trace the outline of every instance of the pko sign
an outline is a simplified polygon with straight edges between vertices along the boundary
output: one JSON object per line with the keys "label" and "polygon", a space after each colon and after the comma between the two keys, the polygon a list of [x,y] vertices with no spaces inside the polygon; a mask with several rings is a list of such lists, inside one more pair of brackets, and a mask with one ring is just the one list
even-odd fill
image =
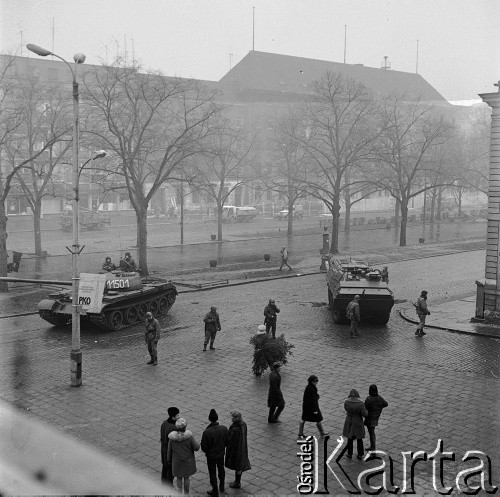
{"label": "pko sign", "polygon": [[[445,462],[458,460],[454,452],[443,451],[443,441],[439,438],[436,448],[430,453],[422,450],[415,452],[401,452],[402,460],[402,476],[401,485],[394,484],[394,461],[386,452],[378,450],[367,453],[364,458],[364,462],[377,461],[377,465],[363,470],[353,478],[352,465],[347,472],[343,465],[347,459],[343,459],[347,446],[347,440],[340,436],[333,451],[328,456],[328,445],[329,435],[321,439],[321,452],[320,443],[314,435],[297,440],[299,448],[297,455],[301,460],[297,488],[299,494],[328,494],[328,478],[333,477],[345,493],[377,495],[383,491],[393,494],[415,494],[415,466],[432,463],[432,484],[435,491],[442,495],[450,495],[453,491],[469,495],[475,495],[482,491],[492,495],[498,491],[498,487],[492,484],[492,471],[490,458],[483,452],[475,450],[468,450],[461,459],[462,465],[466,467],[457,472],[453,481],[445,482],[444,470]],[[323,453],[323,488],[319,491],[320,458]],[[375,478],[379,484],[373,484]]]}

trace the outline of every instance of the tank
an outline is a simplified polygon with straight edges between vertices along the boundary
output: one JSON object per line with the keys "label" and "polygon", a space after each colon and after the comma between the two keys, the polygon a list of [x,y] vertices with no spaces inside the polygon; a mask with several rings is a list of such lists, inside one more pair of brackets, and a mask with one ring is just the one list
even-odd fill
{"label": "tank", "polygon": [[326,276],[328,291],[328,302],[333,315],[334,322],[342,324],[350,322],[346,316],[346,308],[349,302],[353,300],[355,295],[360,295],[360,307],[361,321],[366,323],[385,324],[389,321],[391,311],[394,304],[394,296],[387,283],[382,280],[381,270],[370,268],[366,262],[361,260],[344,259],[334,258],[329,255],[324,258],[327,272]]}
{"label": "tank", "polygon": [[[176,300],[177,290],[170,280],[150,277],[141,278],[137,272],[126,273],[118,271],[106,273],[106,283],[102,302],[103,306],[100,313],[81,312],[81,323],[87,322],[101,329],[116,331],[145,320],[145,314],[149,311],[155,316],[166,315]],[[64,326],[71,323],[72,315],[72,291],[60,291],[50,294],[38,304],[39,315],[50,324],[57,326]]]}

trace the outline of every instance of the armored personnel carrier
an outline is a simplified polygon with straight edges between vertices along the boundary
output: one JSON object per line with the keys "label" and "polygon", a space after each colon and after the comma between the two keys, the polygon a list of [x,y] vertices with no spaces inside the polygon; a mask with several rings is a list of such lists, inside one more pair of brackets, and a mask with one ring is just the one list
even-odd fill
{"label": "armored personnel carrier", "polygon": [[[176,287],[168,280],[150,277],[141,278],[137,272],[129,272],[113,271],[106,274],[106,280],[101,313],[81,312],[81,323],[86,322],[105,330],[119,330],[145,320],[145,314],[149,311],[155,316],[166,315],[174,303],[177,295]],[[39,315],[45,320],[55,326],[64,326],[72,322],[72,291],[60,291],[52,294],[38,304]]]}
{"label": "armored personnel carrier", "polygon": [[334,258],[329,255],[324,258],[327,272],[326,277],[328,289],[328,299],[335,323],[347,323],[346,308],[349,302],[353,300],[355,295],[360,295],[360,307],[361,321],[376,324],[387,324],[394,302],[393,292],[388,288],[388,284],[382,281],[382,275],[379,269],[373,269],[364,261],[358,260]]}

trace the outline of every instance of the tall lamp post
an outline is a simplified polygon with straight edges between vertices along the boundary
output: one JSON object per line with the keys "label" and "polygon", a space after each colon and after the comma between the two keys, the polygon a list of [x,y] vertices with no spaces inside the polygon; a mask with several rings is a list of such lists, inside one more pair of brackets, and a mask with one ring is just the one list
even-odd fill
{"label": "tall lamp post", "polygon": [[78,305],[79,272],[78,261],[78,257],[80,252],[79,237],[79,187],[78,189],[79,177],[78,152],[79,148],[79,87],[76,78],[77,66],[85,61],[85,55],[80,53],[75,54],[73,58],[75,63],[73,68],[65,59],[54,53],[48,50],[33,44],[26,44],[27,49],[36,54],[43,57],[51,55],[59,59],[65,63],[71,71],[72,77],[73,113],[74,121],[73,125],[72,160],[72,184],[74,192],[73,203],[73,233],[72,258],[72,346],[70,354],[70,364],[71,386],[78,387],[82,385],[82,353],[80,347],[80,309]]}

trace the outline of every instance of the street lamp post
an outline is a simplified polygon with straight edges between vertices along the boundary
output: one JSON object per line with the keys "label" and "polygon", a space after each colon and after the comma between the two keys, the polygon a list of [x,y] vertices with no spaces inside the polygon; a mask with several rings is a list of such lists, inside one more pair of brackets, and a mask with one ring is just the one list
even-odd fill
{"label": "street lamp post", "polygon": [[72,258],[72,344],[70,355],[70,364],[71,386],[78,387],[82,385],[82,354],[80,346],[80,308],[78,304],[79,275],[78,258],[80,253],[79,236],[79,167],[78,162],[79,140],[79,87],[76,78],[76,74],[77,66],[85,61],[85,55],[80,53],[75,54],[73,58],[75,63],[74,69],[65,59],[48,50],[33,44],[27,44],[26,46],[29,50],[38,55],[43,57],[51,55],[59,59],[65,63],[71,71],[72,79],[73,113],[74,121],[73,125],[72,162],[72,184],[74,192],[73,201],[73,233]]}

